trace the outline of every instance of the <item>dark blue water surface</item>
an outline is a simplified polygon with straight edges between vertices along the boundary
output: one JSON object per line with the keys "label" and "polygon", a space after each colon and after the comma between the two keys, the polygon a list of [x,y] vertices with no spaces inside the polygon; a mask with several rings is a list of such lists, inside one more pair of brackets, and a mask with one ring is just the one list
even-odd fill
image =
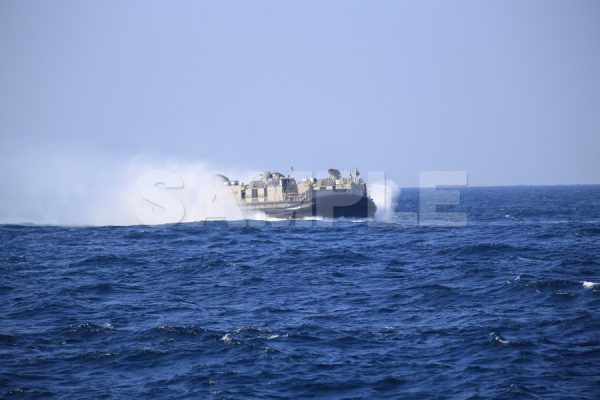
{"label": "dark blue water surface", "polygon": [[[228,224],[221,222],[197,223],[164,226],[98,227],[0,226],[0,397],[116,398],[417,398],[600,398],[600,284],[600,231],[600,186],[473,188],[462,190],[461,206],[440,208],[468,213],[467,227],[428,227],[392,222],[322,221]],[[407,190],[397,198],[398,212],[418,210],[418,192]]]}

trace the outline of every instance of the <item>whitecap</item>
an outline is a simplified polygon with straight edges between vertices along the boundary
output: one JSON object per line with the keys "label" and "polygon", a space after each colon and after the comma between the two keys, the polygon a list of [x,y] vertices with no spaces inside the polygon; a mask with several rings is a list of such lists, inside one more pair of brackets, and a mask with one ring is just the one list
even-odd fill
{"label": "whitecap", "polygon": [[231,335],[230,337],[229,333],[227,333],[219,340],[221,340],[226,344],[228,344],[232,342]]}
{"label": "whitecap", "polygon": [[267,333],[271,333],[270,329],[261,327],[247,326],[243,326],[245,327],[240,327],[233,330],[234,333],[253,332],[263,333],[263,332]]}
{"label": "whitecap", "polygon": [[588,281],[581,281],[583,288],[590,289],[600,286],[600,283]]}
{"label": "whitecap", "polygon": [[490,332],[490,341],[494,341],[503,344],[510,344],[511,342],[500,335],[495,333],[496,332],[492,332],[491,334]]}

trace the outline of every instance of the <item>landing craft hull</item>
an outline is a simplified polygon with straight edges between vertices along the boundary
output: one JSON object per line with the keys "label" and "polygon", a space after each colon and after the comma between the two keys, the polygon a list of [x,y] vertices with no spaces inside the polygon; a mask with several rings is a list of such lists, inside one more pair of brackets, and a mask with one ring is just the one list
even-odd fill
{"label": "landing craft hull", "polygon": [[255,217],[258,212],[270,217],[285,219],[318,217],[325,218],[373,218],[377,208],[373,200],[369,198],[366,183],[359,176],[358,170],[343,177],[338,169],[329,169],[329,178],[304,178],[300,181],[296,181],[294,177],[275,172],[263,171],[259,180],[253,180],[245,184],[235,180],[230,180],[222,174],[218,176],[224,184],[231,189],[231,193],[245,215],[249,218]]}
{"label": "landing craft hull", "polygon": [[249,202],[243,205],[243,209],[251,212],[256,211],[261,212],[272,218],[290,219],[311,218],[317,217],[326,218],[370,218],[374,217],[377,208],[373,200],[366,196],[342,193],[339,194],[330,192],[321,194],[317,192],[312,195],[312,200],[306,200],[294,202],[259,202],[253,203]]}

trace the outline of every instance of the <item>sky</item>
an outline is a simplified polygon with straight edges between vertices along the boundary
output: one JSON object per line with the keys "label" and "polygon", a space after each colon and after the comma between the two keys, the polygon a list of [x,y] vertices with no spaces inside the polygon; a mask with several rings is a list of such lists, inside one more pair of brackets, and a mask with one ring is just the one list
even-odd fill
{"label": "sky", "polygon": [[420,170],[467,171],[470,186],[600,183],[600,1],[378,1],[57,1],[0,0],[0,170],[4,180],[37,182],[48,179],[46,164],[61,160],[63,179],[73,170],[88,168],[105,170],[138,156],[209,163],[225,170],[287,170],[321,171],[334,166],[344,170],[383,171],[401,186],[416,186]]}

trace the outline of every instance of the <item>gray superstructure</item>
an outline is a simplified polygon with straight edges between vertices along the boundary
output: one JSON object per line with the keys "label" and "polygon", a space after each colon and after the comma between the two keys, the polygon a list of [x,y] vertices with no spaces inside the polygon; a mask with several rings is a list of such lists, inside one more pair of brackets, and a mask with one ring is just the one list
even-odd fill
{"label": "gray superstructure", "polygon": [[352,218],[369,218],[375,216],[376,206],[372,199],[368,196],[366,184],[356,171],[344,177],[337,169],[330,169],[328,178],[304,178],[297,182],[293,176],[267,171],[262,172],[259,180],[251,181],[246,184],[221,176],[225,185],[231,188],[234,198],[243,210],[262,212],[269,216],[280,218],[297,218],[314,217],[337,218],[341,217]]}

